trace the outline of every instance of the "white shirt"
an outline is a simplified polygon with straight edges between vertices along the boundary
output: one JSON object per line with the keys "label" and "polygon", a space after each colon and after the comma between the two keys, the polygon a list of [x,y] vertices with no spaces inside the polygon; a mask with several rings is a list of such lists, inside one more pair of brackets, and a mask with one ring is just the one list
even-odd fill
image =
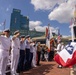
{"label": "white shirt", "polygon": [[30,43],[27,38],[25,41],[25,47],[29,49],[30,49]]}
{"label": "white shirt", "polygon": [[14,50],[14,52],[19,53],[20,49],[20,42],[19,38],[14,38],[16,39],[12,40],[12,50]]}
{"label": "white shirt", "polygon": [[59,43],[57,47],[57,53],[61,51],[61,43]]}
{"label": "white shirt", "polygon": [[0,49],[8,51],[8,49],[9,51],[11,46],[11,42],[10,38],[9,38],[5,36],[0,36]]}
{"label": "white shirt", "polygon": [[36,53],[37,51],[37,46],[34,46],[33,51],[33,53]]}
{"label": "white shirt", "polygon": [[61,50],[65,49],[64,48],[64,45],[61,45]]}
{"label": "white shirt", "polygon": [[33,53],[34,49],[34,43],[31,43],[30,46],[30,52]]}
{"label": "white shirt", "polygon": [[25,42],[20,42],[20,50],[25,50]]}
{"label": "white shirt", "polygon": [[11,42],[10,38],[9,38],[5,36],[0,36],[0,57],[8,57],[9,55],[9,51],[11,46]]}

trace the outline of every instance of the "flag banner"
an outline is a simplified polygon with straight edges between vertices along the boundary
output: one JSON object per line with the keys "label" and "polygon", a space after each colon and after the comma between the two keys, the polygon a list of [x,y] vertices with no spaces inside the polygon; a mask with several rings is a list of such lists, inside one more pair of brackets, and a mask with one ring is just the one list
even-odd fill
{"label": "flag banner", "polygon": [[46,45],[48,48],[49,51],[50,49],[50,42],[49,38],[50,38],[48,33],[50,32],[48,30],[50,29],[46,28]]}
{"label": "flag banner", "polygon": [[65,67],[69,67],[74,65],[75,63],[76,65],[76,43],[74,42],[69,43],[68,45],[66,45],[64,49],[59,52],[59,53],[54,56],[54,60],[59,64]]}
{"label": "flag banner", "polygon": [[50,39],[54,38],[53,37],[52,30],[50,28]]}
{"label": "flag banner", "polygon": [[50,40],[46,39],[46,46],[48,47],[48,51],[50,51]]}
{"label": "flag banner", "polygon": [[58,28],[58,31],[57,42],[61,41],[60,30]]}
{"label": "flag banner", "polygon": [[50,50],[50,39],[53,38],[52,32],[50,28],[50,27],[49,25],[47,29],[46,27],[46,47],[47,45],[49,52]]}

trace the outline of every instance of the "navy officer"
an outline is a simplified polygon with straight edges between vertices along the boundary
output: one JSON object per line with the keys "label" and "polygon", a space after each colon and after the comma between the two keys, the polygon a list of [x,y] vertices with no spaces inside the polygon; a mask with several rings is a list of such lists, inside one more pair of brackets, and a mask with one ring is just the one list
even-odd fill
{"label": "navy officer", "polygon": [[18,73],[16,72],[19,59],[20,51],[20,42],[19,37],[20,33],[18,29],[17,31],[14,32],[14,35],[12,39],[12,44],[11,48],[12,46],[11,55],[11,74],[14,75],[18,75]]}
{"label": "navy officer", "polygon": [[5,73],[7,64],[8,62],[9,54],[11,45],[11,41],[9,36],[10,30],[8,29],[6,29],[3,31],[3,35],[0,35],[0,75],[7,75]]}

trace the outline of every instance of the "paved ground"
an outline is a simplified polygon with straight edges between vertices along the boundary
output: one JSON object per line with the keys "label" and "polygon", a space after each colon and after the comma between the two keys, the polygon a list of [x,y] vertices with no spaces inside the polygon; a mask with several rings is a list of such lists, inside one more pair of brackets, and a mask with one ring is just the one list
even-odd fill
{"label": "paved ground", "polygon": [[61,69],[57,68],[58,64],[54,61],[50,62],[41,62],[41,66],[39,66],[36,68],[30,69],[32,70],[27,71],[20,75],[70,75],[70,69],[68,68],[63,68]]}
{"label": "paved ground", "polygon": [[74,67],[70,69],[70,75],[76,75],[76,65],[74,69]]}

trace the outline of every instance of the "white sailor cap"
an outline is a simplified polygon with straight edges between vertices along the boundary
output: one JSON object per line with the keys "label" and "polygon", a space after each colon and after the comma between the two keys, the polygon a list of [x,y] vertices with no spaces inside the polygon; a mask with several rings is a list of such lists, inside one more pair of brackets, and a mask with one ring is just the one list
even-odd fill
{"label": "white sailor cap", "polygon": [[30,36],[31,35],[27,35],[26,38],[29,38]]}
{"label": "white sailor cap", "polygon": [[10,30],[8,29],[6,29],[2,32],[10,32]]}
{"label": "white sailor cap", "polygon": [[17,34],[20,33],[19,30],[16,30],[14,33],[15,36]]}
{"label": "white sailor cap", "polygon": [[25,35],[21,35],[20,38],[25,38]]}

